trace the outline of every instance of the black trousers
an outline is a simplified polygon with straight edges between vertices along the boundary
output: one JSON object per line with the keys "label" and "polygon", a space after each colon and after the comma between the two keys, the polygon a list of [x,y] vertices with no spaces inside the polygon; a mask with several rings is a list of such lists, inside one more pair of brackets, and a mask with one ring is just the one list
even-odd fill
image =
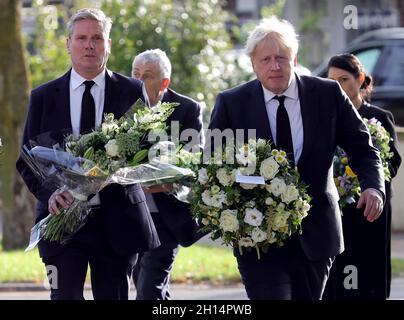
{"label": "black trousers", "polygon": [[242,256],[237,248],[234,249],[234,254],[237,258],[238,266],[248,297],[252,300],[320,300],[322,296],[329,272],[334,258],[330,258],[318,261],[309,261],[305,255],[297,237],[294,234],[286,243],[284,247],[279,247],[270,248],[266,254],[262,253],[259,260],[255,250],[249,251],[244,250]]}
{"label": "black trousers", "polygon": [[172,270],[175,258],[179,251],[179,244],[163,221],[157,216],[161,213],[152,213],[153,220],[158,233],[161,244],[160,246],[149,251],[139,254],[136,264],[133,270],[133,279],[136,289],[136,300],[170,300],[171,297],[169,289],[170,273]]}
{"label": "black trousers", "polygon": [[51,300],[84,300],[83,292],[88,265],[90,266],[92,291],[95,300],[128,300],[129,288],[129,275],[132,267],[128,258],[117,255],[108,244],[106,233],[100,219],[95,211],[95,214],[89,218],[86,224],[74,237],[66,246],[66,250],[60,255],[42,258],[47,268],[51,289]]}

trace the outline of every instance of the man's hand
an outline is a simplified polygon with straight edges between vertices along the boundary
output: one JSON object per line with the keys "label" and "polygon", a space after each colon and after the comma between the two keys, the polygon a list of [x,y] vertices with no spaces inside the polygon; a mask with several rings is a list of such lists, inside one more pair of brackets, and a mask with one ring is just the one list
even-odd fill
{"label": "man's hand", "polygon": [[383,200],[380,195],[380,194],[377,190],[373,189],[367,189],[362,192],[362,193],[359,199],[357,206],[358,209],[363,207],[364,204],[365,206],[364,215],[370,223],[376,220],[381,215],[383,208]]}
{"label": "man's hand", "polygon": [[160,184],[162,185],[157,185],[149,187],[147,187],[143,188],[144,193],[148,193],[150,194],[155,193],[159,193],[163,192],[168,193],[172,191],[173,189],[173,184]]}
{"label": "man's hand", "polygon": [[51,214],[56,215],[60,214],[59,208],[62,207],[60,208],[68,209],[71,204],[73,203],[74,199],[73,195],[68,191],[64,191],[60,189],[58,189],[53,193],[49,199],[48,204],[48,209]]}

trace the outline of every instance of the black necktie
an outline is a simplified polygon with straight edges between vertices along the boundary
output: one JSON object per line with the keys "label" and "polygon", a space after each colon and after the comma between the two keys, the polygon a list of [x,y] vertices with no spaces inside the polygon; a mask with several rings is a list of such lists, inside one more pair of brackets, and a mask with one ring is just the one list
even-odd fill
{"label": "black necktie", "polygon": [[91,88],[94,84],[94,81],[84,81],[85,86],[85,90],[82,97],[82,102],[81,106],[82,108],[81,112],[80,127],[80,133],[83,134],[91,132],[95,127],[95,104],[93,96],[91,94]]}
{"label": "black necktie", "polygon": [[279,100],[279,104],[277,112],[276,124],[276,128],[277,132],[276,131],[277,147],[280,149],[284,150],[287,154],[288,159],[291,163],[292,166],[294,166],[294,152],[291,131],[290,123],[287,111],[284,104],[285,96],[275,96],[273,99]]}

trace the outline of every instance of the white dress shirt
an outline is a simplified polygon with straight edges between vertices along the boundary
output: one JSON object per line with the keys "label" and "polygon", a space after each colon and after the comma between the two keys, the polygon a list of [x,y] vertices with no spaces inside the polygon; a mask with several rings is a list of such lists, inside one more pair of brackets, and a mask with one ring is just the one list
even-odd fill
{"label": "white dress shirt", "polygon": [[[292,80],[288,88],[280,95],[284,95],[286,97],[284,103],[289,117],[294,153],[295,163],[297,164],[302,152],[303,146],[303,126],[300,103],[297,83],[295,75],[293,75]],[[273,99],[277,95],[263,87],[264,98],[272,135],[275,142],[277,141],[277,128],[276,124],[277,112],[279,104],[279,100]]]}
{"label": "white dress shirt", "polygon": [[[91,80],[95,82],[90,91],[94,99],[96,111],[95,112],[96,117],[95,122],[96,127],[98,127],[102,124],[104,106],[105,94],[105,72],[102,72],[92,79],[85,79],[80,75],[72,68],[71,72],[70,85],[70,108],[72,131],[74,135],[78,135],[80,132],[81,106],[83,93],[84,93],[85,89],[84,81]],[[106,69],[106,71],[111,77],[112,72]]]}
{"label": "white dress shirt", "polygon": [[[73,134],[77,136],[80,132],[81,107],[83,92],[84,94],[85,88],[84,81],[91,80],[95,82],[90,91],[93,97],[95,104],[95,113],[96,117],[95,122],[96,127],[98,127],[102,124],[104,106],[105,94],[105,72],[102,72],[92,79],[85,79],[80,75],[72,68],[71,72],[70,83],[70,110],[72,130]],[[99,195],[97,193],[90,201],[90,205],[99,205],[100,203]],[[106,72],[111,76],[112,72],[106,69]]]}

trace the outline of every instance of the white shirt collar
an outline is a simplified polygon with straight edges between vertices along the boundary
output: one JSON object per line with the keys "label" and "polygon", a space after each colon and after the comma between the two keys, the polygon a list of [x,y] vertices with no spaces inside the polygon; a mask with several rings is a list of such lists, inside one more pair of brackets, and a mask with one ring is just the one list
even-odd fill
{"label": "white shirt collar", "polygon": [[[296,76],[297,75],[293,74],[289,87],[281,94],[289,98],[296,100],[298,100],[298,89],[297,85]],[[265,103],[267,103],[274,98],[278,94],[275,94],[269,90],[262,86],[263,90]]]}
{"label": "white shirt collar", "polygon": [[[87,79],[86,79],[79,74],[72,67],[71,74],[71,80],[72,89],[75,90],[85,81],[89,80]],[[91,79],[91,80],[95,82],[95,84],[101,88],[105,88],[105,72],[100,72],[95,78]],[[112,73],[110,70],[106,69],[107,74],[111,77]]]}

